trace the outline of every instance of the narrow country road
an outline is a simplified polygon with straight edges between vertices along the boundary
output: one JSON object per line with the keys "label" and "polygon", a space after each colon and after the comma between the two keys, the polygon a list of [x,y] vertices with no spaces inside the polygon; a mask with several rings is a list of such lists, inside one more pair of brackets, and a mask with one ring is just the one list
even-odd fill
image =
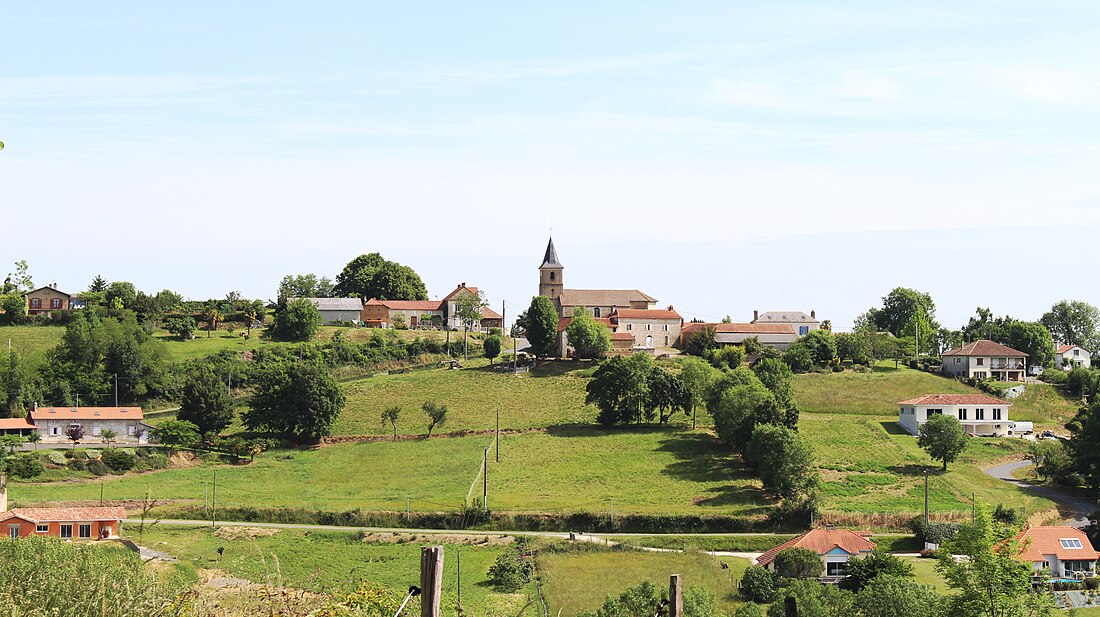
{"label": "narrow country road", "polygon": [[1012,474],[1018,470],[1033,465],[1032,461],[1024,460],[1006,463],[988,468],[984,472],[991,476],[1018,486],[1026,492],[1049,499],[1057,503],[1061,514],[1068,517],[1063,524],[1079,528],[1089,524],[1087,517],[1100,508],[1097,504],[1053,488],[1037,485],[1015,478]]}

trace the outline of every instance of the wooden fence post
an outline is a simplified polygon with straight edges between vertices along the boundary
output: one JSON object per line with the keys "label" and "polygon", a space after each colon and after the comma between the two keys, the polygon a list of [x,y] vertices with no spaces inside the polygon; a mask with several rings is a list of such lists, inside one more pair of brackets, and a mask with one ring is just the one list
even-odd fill
{"label": "wooden fence post", "polygon": [[422,547],[421,554],[421,600],[422,604],[421,617],[441,617],[441,593],[444,555],[442,546],[433,546],[429,547]]}
{"label": "wooden fence post", "polygon": [[669,610],[668,617],[683,617],[684,613],[683,598],[683,583],[681,574],[672,574],[670,578],[669,599]]}

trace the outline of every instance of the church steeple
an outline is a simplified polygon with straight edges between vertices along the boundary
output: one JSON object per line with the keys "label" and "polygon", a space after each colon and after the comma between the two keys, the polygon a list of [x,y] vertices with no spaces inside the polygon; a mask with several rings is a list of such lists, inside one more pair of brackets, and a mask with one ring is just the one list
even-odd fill
{"label": "church steeple", "polygon": [[561,293],[563,286],[562,276],[564,268],[559,261],[553,241],[550,237],[544,256],[543,263],[539,268],[540,274],[539,295],[548,297],[553,300],[557,300]]}

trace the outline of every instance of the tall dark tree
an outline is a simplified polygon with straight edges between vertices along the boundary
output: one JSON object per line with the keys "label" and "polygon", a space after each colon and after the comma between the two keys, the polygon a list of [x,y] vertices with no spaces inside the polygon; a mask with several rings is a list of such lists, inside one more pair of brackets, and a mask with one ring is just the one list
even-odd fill
{"label": "tall dark tree", "polygon": [[665,424],[673,414],[679,411],[686,413],[692,409],[692,396],[683,379],[655,365],[648,377],[649,396],[646,404],[647,416],[651,416],[655,411],[659,419],[659,424]]}
{"label": "tall dark tree", "polygon": [[178,419],[191,422],[197,426],[202,433],[219,433],[231,424],[234,416],[233,403],[226,384],[207,366],[203,365],[193,370],[187,375],[181,393]]}
{"label": "tall dark tree", "polygon": [[753,372],[765,387],[775,396],[778,403],[785,408],[793,407],[792,389],[793,374],[789,366],[779,358],[763,358],[753,366]]}
{"label": "tall dark tree", "polygon": [[326,277],[319,277],[313,273],[302,275],[286,275],[280,282],[276,293],[277,302],[282,303],[288,298],[295,297],[332,297],[334,289],[334,283]]}
{"label": "tall dark tree", "polygon": [[958,419],[953,416],[939,414],[931,416],[919,429],[918,445],[926,451],[933,459],[942,461],[944,471],[947,470],[948,463],[954,461],[968,445],[968,436]]}
{"label": "tall dark tree", "polygon": [[419,275],[412,268],[384,259],[378,252],[358,256],[349,262],[336,278],[333,295],[340,297],[348,297],[375,298],[381,300],[428,300],[427,290]]}
{"label": "tall dark tree", "polygon": [[606,355],[611,348],[611,341],[610,330],[603,324],[598,322],[586,311],[579,307],[574,309],[574,315],[570,323],[566,328],[566,335],[570,346],[574,348],[577,358],[586,359],[598,359]]}
{"label": "tall dark tree", "polygon": [[595,405],[600,409],[596,420],[603,425],[638,422],[646,417],[650,397],[649,378],[654,369],[654,362],[647,354],[635,354],[631,356],[616,356],[600,365],[586,387],[586,403]]}
{"label": "tall dark tree", "polygon": [[1007,327],[1005,344],[1015,349],[1029,354],[1028,362],[1032,365],[1049,367],[1053,365],[1055,350],[1052,336],[1048,329],[1039,322],[1012,321]]}
{"label": "tall dark tree", "polygon": [[1041,317],[1040,321],[1060,343],[1076,345],[1094,352],[1100,351],[1100,309],[1083,301],[1076,301],[1064,300],[1053,305],[1050,310]]}
{"label": "tall dark tree", "polygon": [[764,487],[783,499],[801,499],[811,497],[814,493],[819,482],[819,476],[815,465],[813,449],[807,441],[793,429],[773,424],[757,424],[752,430],[752,437],[745,451],[744,458],[760,475]]}
{"label": "tall dark tree", "polygon": [[322,323],[321,315],[315,305],[305,298],[297,298],[288,302],[276,312],[272,329],[272,333],[281,340],[294,341],[306,341],[311,339],[318,331]]}
{"label": "tall dark tree", "polygon": [[345,397],[339,386],[322,364],[305,361],[284,365],[276,365],[260,372],[256,379],[256,389],[249,402],[249,408],[243,415],[245,425],[251,430],[261,430],[285,436],[314,442],[329,434],[345,403]]}
{"label": "tall dark tree", "polygon": [[102,275],[96,275],[93,279],[89,286],[87,291],[94,293],[101,293],[106,291],[109,283]]}
{"label": "tall dark tree", "polygon": [[551,356],[556,353],[558,314],[551,300],[543,296],[534,296],[527,310],[517,319],[517,323],[523,329],[535,355],[541,357]]}

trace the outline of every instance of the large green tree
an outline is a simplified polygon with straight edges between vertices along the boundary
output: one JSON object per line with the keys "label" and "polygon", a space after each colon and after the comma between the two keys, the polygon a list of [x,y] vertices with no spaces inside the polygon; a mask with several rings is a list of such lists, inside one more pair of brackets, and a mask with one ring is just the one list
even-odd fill
{"label": "large green tree", "polygon": [[468,359],[468,332],[476,325],[480,323],[482,307],[486,306],[486,301],[484,295],[479,292],[478,294],[468,293],[460,295],[455,301],[455,309],[456,315],[463,326],[464,339],[463,344],[464,359]]}
{"label": "large green tree", "polygon": [[744,453],[753,433],[755,426],[759,424],[783,424],[785,414],[770,391],[757,380],[751,384],[734,386],[724,389],[718,397],[715,406],[708,406],[714,421],[716,432],[721,440],[733,446],[738,453]]}
{"label": "large green tree", "polygon": [[300,298],[332,297],[334,289],[334,283],[328,278],[310,273],[302,275],[285,275],[279,283],[276,296],[277,300],[280,303],[291,297]]}
{"label": "large green tree", "polygon": [[780,590],[775,602],[767,610],[767,617],[786,617],[785,603],[787,598],[792,598],[798,609],[797,617],[852,617],[856,614],[854,610],[854,594],[841,590],[834,585],[823,585],[814,579],[795,580]]}
{"label": "large green tree", "polygon": [[1053,305],[1049,311],[1043,314],[1040,321],[1060,343],[1076,345],[1094,352],[1100,351],[1100,309],[1086,302],[1063,300]]}
{"label": "large green tree", "polygon": [[286,365],[278,364],[262,370],[256,378],[256,388],[249,402],[249,408],[244,414],[244,423],[251,430],[261,430],[285,436],[314,442],[329,434],[345,403],[345,396],[334,379],[323,365],[314,362],[302,361]]}
{"label": "large green tree", "polygon": [[819,476],[815,465],[813,447],[795,431],[790,428],[773,424],[759,424],[753,427],[752,436],[744,455],[746,462],[756,470],[765,488],[775,493],[779,498],[797,500],[812,496],[819,482]]}
{"label": "large green tree", "polygon": [[789,579],[801,579],[816,578],[824,572],[824,563],[816,551],[799,547],[792,547],[780,551],[776,556],[774,562],[775,569],[779,576]]}
{"label": "large green tree", "polygon": [[[859,617],[950,617],[947,608],[947,598],[938,594],[933,587],[921,584],[909,577],[889,574],[882,574],[870,580],[856,595],[855,602]],[[852,565],[863,560],[855,559],[849,561],[849,572]]]}
{"label": "large green tree", "polygon": [[793,406],[792,390],[793,374],[789,365],[777,358],[765,358],[758,361],[753,367],[753,372],[768,390],[772,392],[779,404],[786,409]]}
{"label": "large green tree", "polygon": [[842,580],[840,584],[841,588],[856,592],[862,590],[878,576],[913,577],[913,567],[901,558],[894,555],[880,547],[862,559],[850,559],[845,569],[846,578]]}
{"label": "large green tree", "polygon": [[27,302],[22,293],[16,292],[12,292],[6,294],[0,295],[0,325],[15,325],[21,322],[27,315]]}
{"label": "large green tree", "polygon": [[611,341],[610,330],[603,324],[597,321],[583,308],[579,307],[574,309],[574,315],[565,331],[569,345],[574,348],[577,358],[586,359],[598,359],[606,355],[611,348]]}
{"label": "large green tree", "polygon": [[953,416],[934,414],[919,428],[918,445],[926,451],[933,459],[942,461],[944,471],[946,471],[948,463],[954,461],[965,449],[969,442],[969,438],[959,420]]}
{"label": "large green tree", "polygon": [[551,300],[544,296],[534,296],[527,310],[517,318],[517,324],[522,328],[534,354],[539,357],[551,356],[556,354],[557,330],[559,316]]}
{"label": "large green tree", "polygon": [[691,394],[686,385],[679,375],[675,375],[658,366],[654,365],[648,377],[649,394],[646,406],[648,418],[656,411],[660,424],[665,424],[673,414],[678,411],[687,412],[691,407]]}
{"label": "large green tree", "polygon": [[599,423],[606,425],[638,422],[645,418],[649,407],[649,378],[654,368],[653,360],[646,354],[639,353],[629,356],[616,356],[605,362],[596,370],[586,387],[586,403],[596,405],[599,410],[597,419]]}
{"label": "large green tree", "polygon": [[359,297],[369,299],[373,298],[381,300],[428,300],[427,290],[420,276],[411,268],[395,262],[386,260],[378,253],[362,254],[349,262],[337,276],[332,295],[340,297]]}
{"label": "large green tree", "polygon": [[1051,333],[1045,326],[1038,322],[1014,321],[1007,325],[1004,344],[1029,354],[1028,362],[1032,365],[1048,367],[1053,365],[1055,350]]}
{"label": "large green tree", "polygon": [[180,395],[180,410],[177,415],[179,419],[189,421],[196,425],[202,433],[219,433],[231,424],[234,417],[233,402],[226,385],[208,366],[200,365],[186,376]]}
{"label": "large green tree", "polygon": [[688,357],[682,362],[680,376],[688,390],[691,398],[692,427],[694,430],[696,423],[696,411],[699,406],[704,404],[708,393],[720,373],[707,362],[695,357]]}
{"label": "large green tree", "polygon": [[311,339],[318,331],[322,323],[322,318],[319,311],[313,303],[304,298],[295,298],[287,303],[276,312],[272,329],[272,333],[281,340],[294,341],[306,341]]}

